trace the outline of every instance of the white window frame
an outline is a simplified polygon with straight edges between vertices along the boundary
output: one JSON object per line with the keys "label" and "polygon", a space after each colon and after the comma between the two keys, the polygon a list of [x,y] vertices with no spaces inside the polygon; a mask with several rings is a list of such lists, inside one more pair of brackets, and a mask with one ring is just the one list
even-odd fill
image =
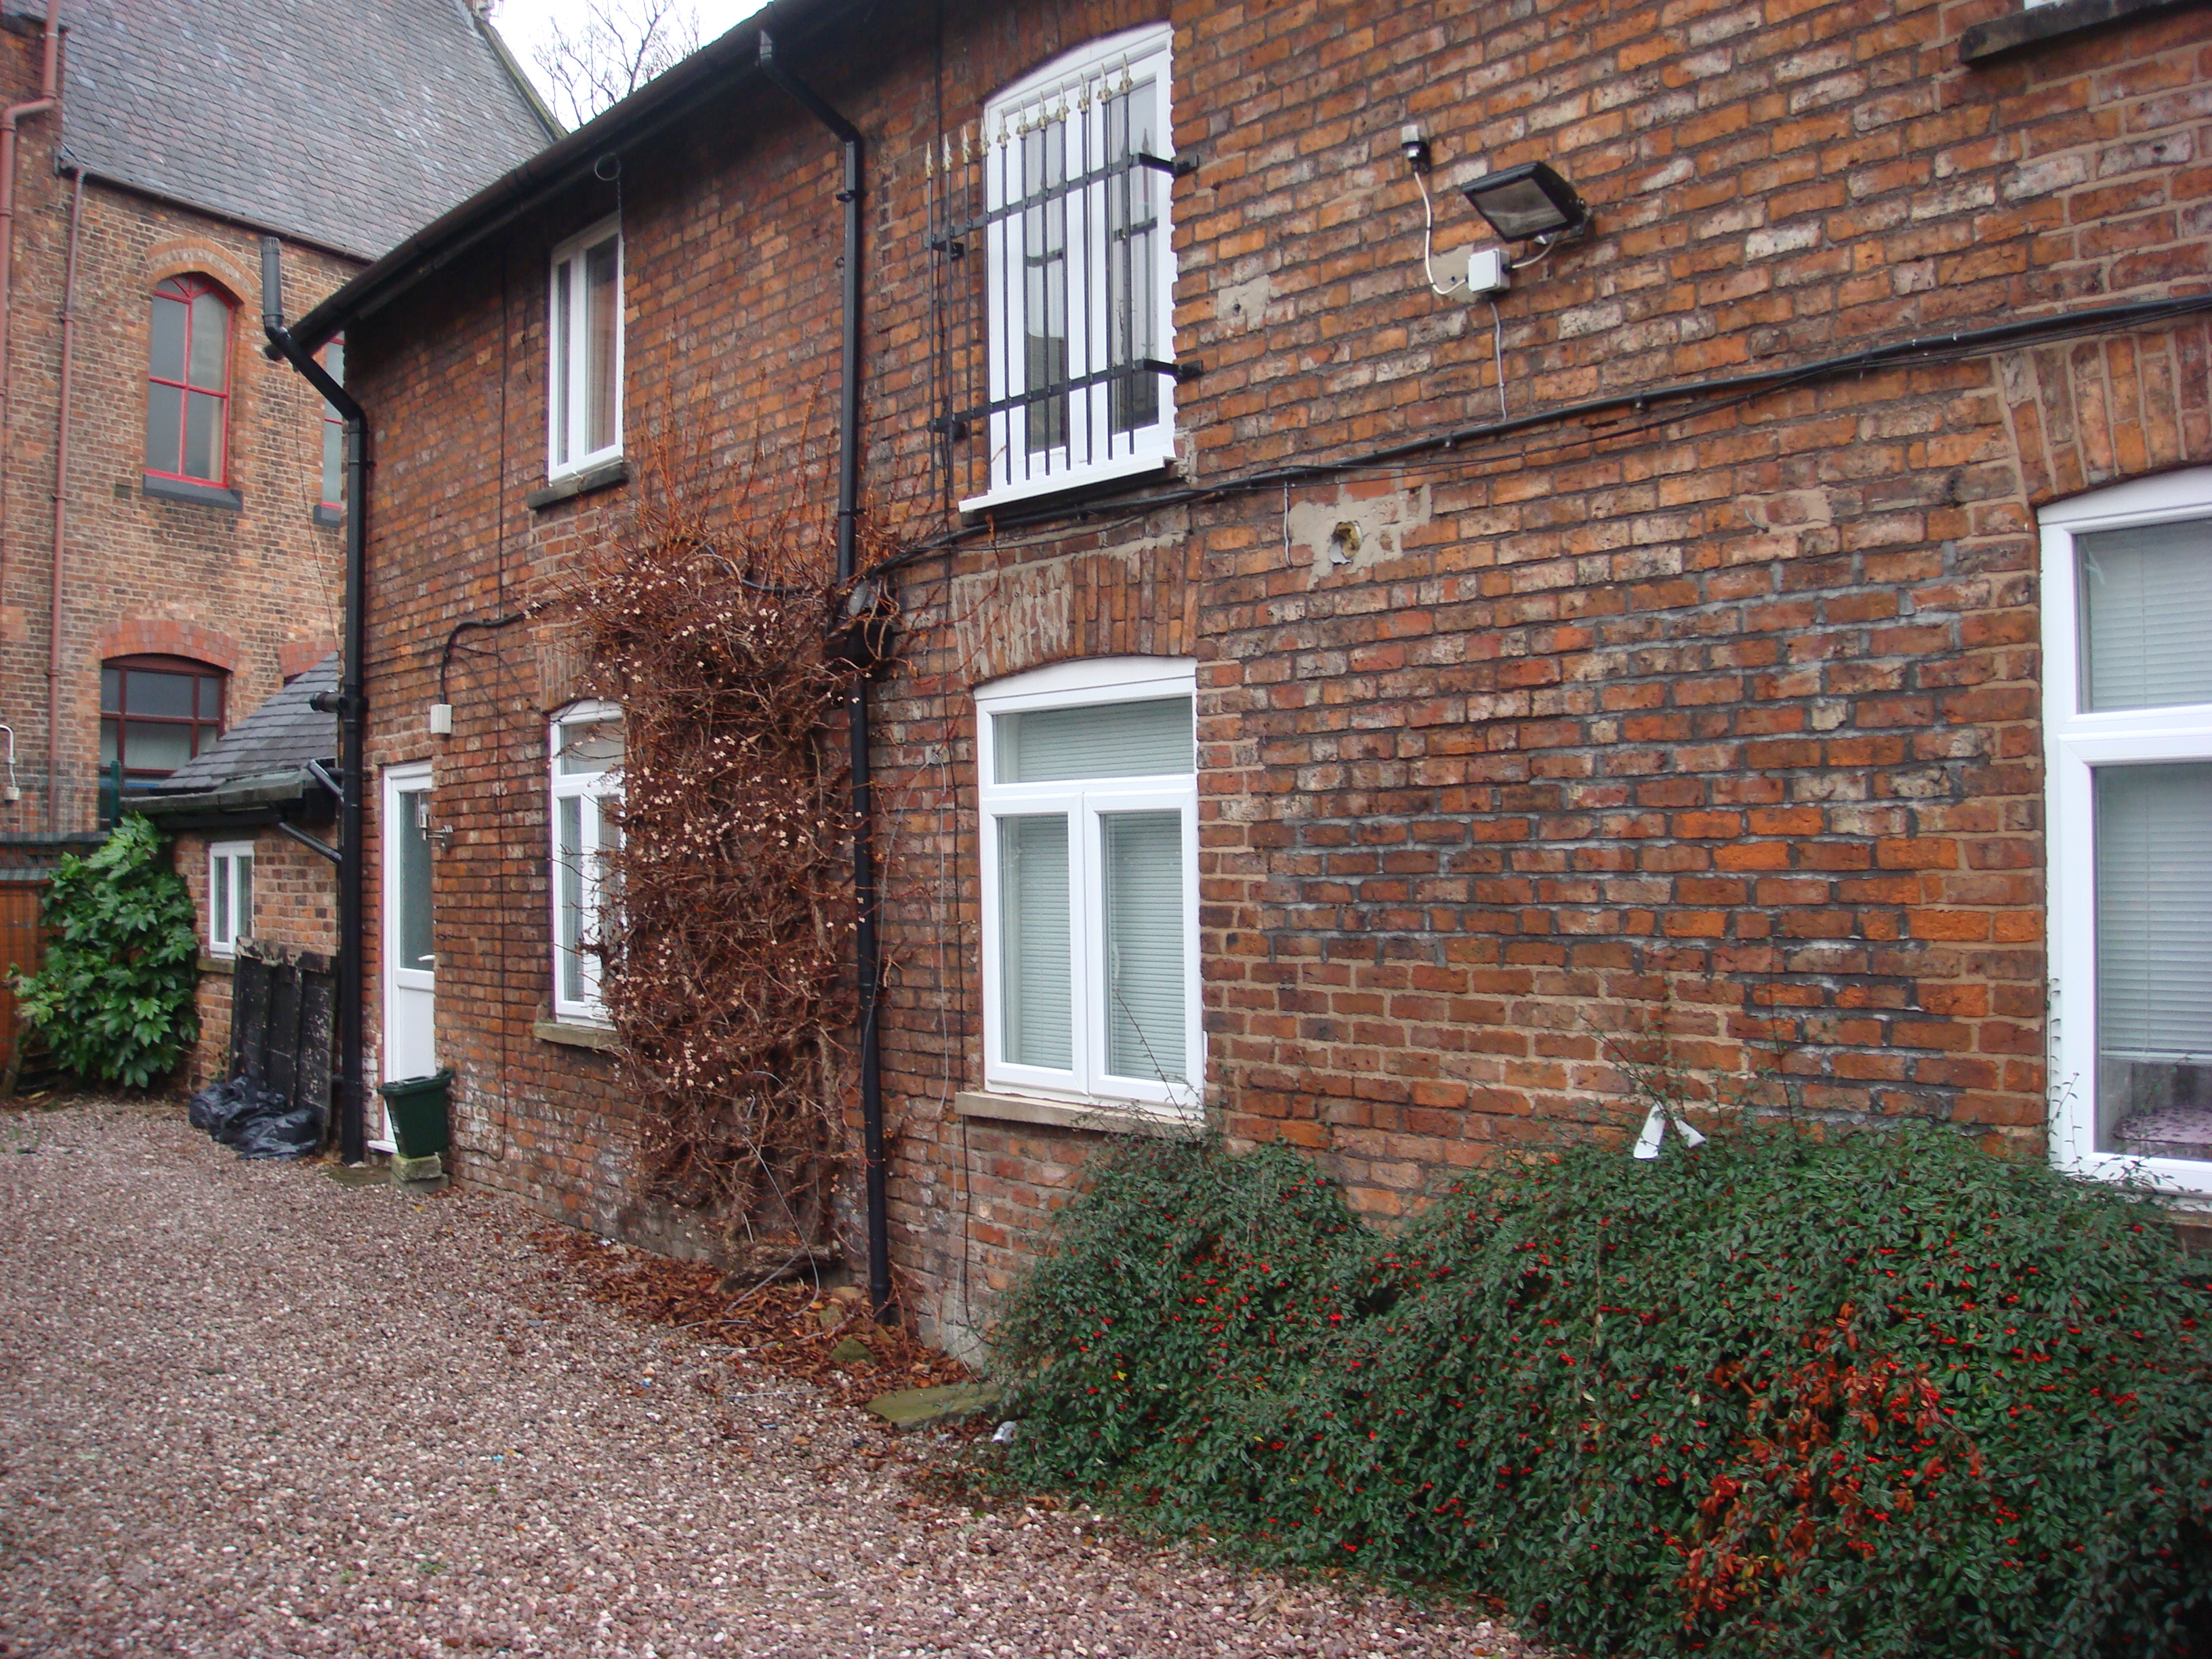
{"label": "white window frame", "polygon": [[[604,963],[598,956],[578,948],[596,933],[605,892],[601,854],[606,844],[605,801],[621,799],[623,769],[620,764],[599,773],[564,775],[559,770],[559,756],[566,728],[622,720],[623,712],[617,703],[587,700],[560,710],[549,725],[548,895],[551,932],[551,1006],[557,1021],[599,1025],[608,1024],[600,992]],[[580,836],[584,856],[577,939],[564,939],[561,889],[562,867],[560,842],[560,802],[571,798],[580,799]],[[574,1000],[563,995],[564,966],[572,956],[576,961],[584,996]]]}
{"label": "white window frame", "polygon": [[[1113,35],[1066,55],[1000,91],[987,103],[982,124],[987,213],[1006,205],[1008,174],[1002,147],[1038,120],[1071,116],[1083,122],[1086,143],[1103,145],[1104,106],[1093,94],[1103,84],[1152,78],[1156,102],[1153,141],[1164,161],[1173,161],[1171,26],[1152,25]],[[1112,432],[1109,386],[1102,384],[1069,395],[1070,444],[1032,455],[1026,450],[1024,408],[1001,410],[984,417],[992,471],[987,493],[961,501],[962,511],[985,510],[1014,501],[1161,471],[1174,463],[1175,449],[1174,379],[1162,375],[1158,419],[1130,434]],[[1108,180],[1070,196],[1065,227],[1067,248],[1069,379],[1105,369],[1110,330],[1107,297]],[[1010,337],[1007,260],[1016,242],[1012,218],[990,222],[984,232],[989,402],[1020,393],[1027,369],[1022,344]],[[1152,281],[1156,358],[1174,362],[1174,292],[1176,266],[1172,226],[1172,173],[1148,170],[1158,211]]]}
{"label": "white window frame", "polygon": [[[610,216],[559,245],[552,253],[549,267],[546,398],[548,412],[547,463],[549,480],[569,476],[620,457],[623,453],[625,342],[623,318],[626,252],[618,216]],[[612,441],[595,450],[575,452],[564,460],[559,453],[563,428],[574,434],[588,430],[588,380],[587,295],[583,276],[582,254],[611,236],[615,243]],[[559,275],[563,265],[573,265],[567,333],[568,361],[565,366],[555,360],[562,337]],[[565,378],[568,396],[564,410],[558,395]]]}
{"label": "white window frame", "polygon": [[2128,483],[2055,505],[2041,512],[2045,786],[2047,811],[2050,1096],[2051,1157],[2058,1168],[2093,1178],[2145,1180],[2172,1192],[2212,1198],[2212,1162],[2134,1156],[2097,1149],[2097,969],[2093,774],[2099,765],[2212,760],[2212,703],[2100,711],[2083,709],[2075,537],[2090,532],[2212,517],[2212,467],[2199,467]]}
{"label": "white window frame", "polygon": [[[215,959],[234,959],[240,940],[252,938],[251,915],[240,917],[239,867],[241,860],[249,870],[255,859],[255,843],[251,841],[212,842],[209,846],[208,931],[208,954]],[[225,933],[217,932],[217,891],[221,892],[230,925]],[[252,878],[249,872],[245,882],[250,910]]]}
{"label": "white window frame", "polygon": [[[1191,1118],[1200,1112],[1205,1066],[1199,945],[1195,773],[1019,784],[996,783],[995,720],[999,714],[1184,696],[1195,699],[1195,663],[1186,659],[1115,658],[1064,664],[1019,675],[976,693],[986,1086],[994,1091]],[[1104,937],[1102,815],[1111,812],[1176,810],[1182,819],[1186,1080],[1127,1079],[1105,1073],[1107,1014],[1099,954]],[[1073,1066],[1065,1071],[1013,1064],[1004,1060],[999,819],[1054,811],[1068,815]]]}

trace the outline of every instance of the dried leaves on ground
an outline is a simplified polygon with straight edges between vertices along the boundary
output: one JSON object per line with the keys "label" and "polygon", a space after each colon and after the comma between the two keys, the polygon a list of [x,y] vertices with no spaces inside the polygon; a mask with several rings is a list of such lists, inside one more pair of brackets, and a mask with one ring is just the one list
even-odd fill
{"label": "dried leaves on ground", "polygon": [[877,1325],[867,1315],[864,1297],[851,1286],[823,1290],[811,1278],[732,1287],[721,1270],[708,1264],[675,1261],[562,1226],[534,1231],[532,1243],[556,1261],[591,1298],[645,1322],[687,1328],[703,1340],[724,1346],[738,1370],[758,1370],[814,1383],[842,1405],[857,1405],[888,1392],[970,1381],[974,1375],[965,1364],[927,1346],[902,1328]]}

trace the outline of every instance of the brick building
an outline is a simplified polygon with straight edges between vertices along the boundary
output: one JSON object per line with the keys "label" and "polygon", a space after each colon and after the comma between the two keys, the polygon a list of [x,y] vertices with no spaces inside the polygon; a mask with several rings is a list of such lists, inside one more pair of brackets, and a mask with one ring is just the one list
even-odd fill
{"label": "brick building", "polygon": [[[857,127],[865,149],[862,477],[901,606],[897,663],[875,693],[894,1261],[927,1327],[970,1332],[1086,1156],[1119,1133],[1214,1115],[1232,1136],[1309,1147],[1379,1218],[1402,1212],[1453,1168],[1644,1115],[1619,1057],[1656,1020],[1679,1067],[1839,1121],[1932,1115],[2091,1173],[2138,1158],[2182,1191],[2212,1194],[2205,791],[2212,787],[2212,387],[2208,387],[2212,37],[2202,10],[2165,4],[1603,0],[1552,8],[957,1],[932,9],[784,1],[764,15],[779,58]],[[720,512],[826,508],[836,446],[841,157],[830,131],[763,77],[750,30],[733,33],[410,240],[302,321],[310,344],[343,327],[380,458],[370,517],[369,754],[404,835],[433,836],[403,910],[435,945],[406,1038],[458,1070],[458,1173],[591,1226],[670,1241],[687,1230],[636,1178],[639,1123],[616,1084],[552,873],[587,860],[603,793],[619,787],[617,709],[586,705],[554,599],[583,547],[620,531],[653,472]]]}
{"label": "brick building", "polygon": [[336,791],[337,720],[313,703],[338,689],[338,657],[334,651],[289,680],[234,727],[136,801],[136,807],[173,838],[173,857],[203,921],[198,1041],[185,1068],[185,1084],[194,1089],[226,1077],[232,1048],[233,979],[240,956],[258,951],[303,960],[307,970],[330,977],[338,942],[329,848],[336,839]]}
{"label": "brick building", "polygon": [[33,878],[58,848],[94,841],[117,792],[153,787],[334,647],[342,588],[336,426],[298,377],[259,351],[258,237],[283,237],[293,303],[313,304],[406,233],[543,147],[555,131],[485,24],[451,0],[385,0],[347,9],[199,0],[155,7],[79,0],[59,6],[52,106],[40,108],[50,20],[40,0],[9,0],[0,18],[0,95],[15,106],[12,254],[0,390],[0,720],[12,732],[14,794],[0,809],[0,864]]}

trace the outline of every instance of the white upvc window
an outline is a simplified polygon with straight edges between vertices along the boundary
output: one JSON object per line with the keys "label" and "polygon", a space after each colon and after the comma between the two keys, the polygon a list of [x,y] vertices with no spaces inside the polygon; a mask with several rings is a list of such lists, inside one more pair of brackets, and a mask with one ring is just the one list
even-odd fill
{"label": "white upvc window", "polygon": [[622,453],[623,304],[622,242],[617,220],[609,219],[556,248],[551,263],[548,381],[549,477],[558,477],[617,457]]}
{"label": "white upvc window", "polygon": [[1024,674],[977,694],[987,1085],[1000,1091],[1194,1114],[1204,1078],[1197,925],[1194,665],[1187,659],[1121,658],[1067,664]]}
{"label": "white upvc window", "polygon": [[209,955],[225,960],[234,957],[239,940],[252,937],[253,913],[253,885],[254,844],[251,842],[212,842],[209,849]]}
{"label": "white upvc window", "polygon": [[1003,91],[987,104],[983,125],[990,489],[960,505],[970,511],[1031,495],[1159,471],[1173,459],[1173,255],[1169,220],[1173,166],[1169,27],[1163,25],[1124,33],[1066,56]]}
{"label": "white upvc window", "polygon": [[623,732],[620,709],[604,702],[575,704],[556,717],[550,729],[551,882],[554,1013],[556,1018],[603,1024],[601,929],[609,901],[603,856],[618,834],[610,821],[609,803],[621,799]]}
{"label": "white upvc window", "polygon": [[2212,467],[2132,482],[2062,503],[2042,513],[2045,693],[2050,860],[2052,1153],[2062,1167],[2099,1176],[2136,1173],[2172,1190],[2212,1196]]}

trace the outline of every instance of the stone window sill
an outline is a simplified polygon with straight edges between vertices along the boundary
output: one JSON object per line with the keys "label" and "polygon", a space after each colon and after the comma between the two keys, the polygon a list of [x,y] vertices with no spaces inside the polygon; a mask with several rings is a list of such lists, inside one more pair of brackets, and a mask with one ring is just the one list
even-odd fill
{"label": "stone window sill", "polygon": [[1016,1122],[1100,1133],[1143,1134],[1164,1139],[1195,1139],[1204,1132],[1203,1121],[1194,1115],[1155,1105],[1082,1103],[982,1091],[959,1091],[954,1098],[955,1111],[969,1119]]}
{"label": "stone window sill", "polygon": [[218,957],[204,953],[199,957],[197,966],[200,972],[231,975],[235,975],[235,958],[227,957]]}
{"label": "stone window sill", "polygon": [[1167,479],[1175,476],[1176,463],[1173,455],[1146,454],[1098,465],[1057,477],[1037,478],[994,489],[983,495],[962,500],[957,504],[965,523],[979,523],[986,514],[1021,507],[1048,510],[1079,504],[1087,499]]}
{"label": "stone window sill", "polygon": [[561,1046],[594,1050],[611,1050],[618,1046],[618,1036],[611,1028],[553,1020],[538,1020],[532,1024],[532,1035],[539,1040]]}
{"label": "stone window sill", "polygon": [[626,458],[617,458],[565,476],[527,493],[525,499],[526,507],[536,512],[580,496],[622,485],[628,481],[629,472]]}
{"label": "stone window sill", "polygon": [[149,473],[142,474],[143,492],[148,498],[210,506],[235,512],[242,509],[242,495],[238,490],[214,484],[173,478]]}
{"label": "stone window sill", "polygon": [[318,502],[313,508],[312,517],[313,524],[324,527],[342,527],[344,522],[343,508]]}
{"label": "stone window sill", "polygon": [[2040,43],[2102,28],[2130,20],[2184,9],[2194,0],[2056,0],[2056,3],[2030,6],[1966,30],[1960,39],[1960,61],[1968,64],[1984,64]]}

